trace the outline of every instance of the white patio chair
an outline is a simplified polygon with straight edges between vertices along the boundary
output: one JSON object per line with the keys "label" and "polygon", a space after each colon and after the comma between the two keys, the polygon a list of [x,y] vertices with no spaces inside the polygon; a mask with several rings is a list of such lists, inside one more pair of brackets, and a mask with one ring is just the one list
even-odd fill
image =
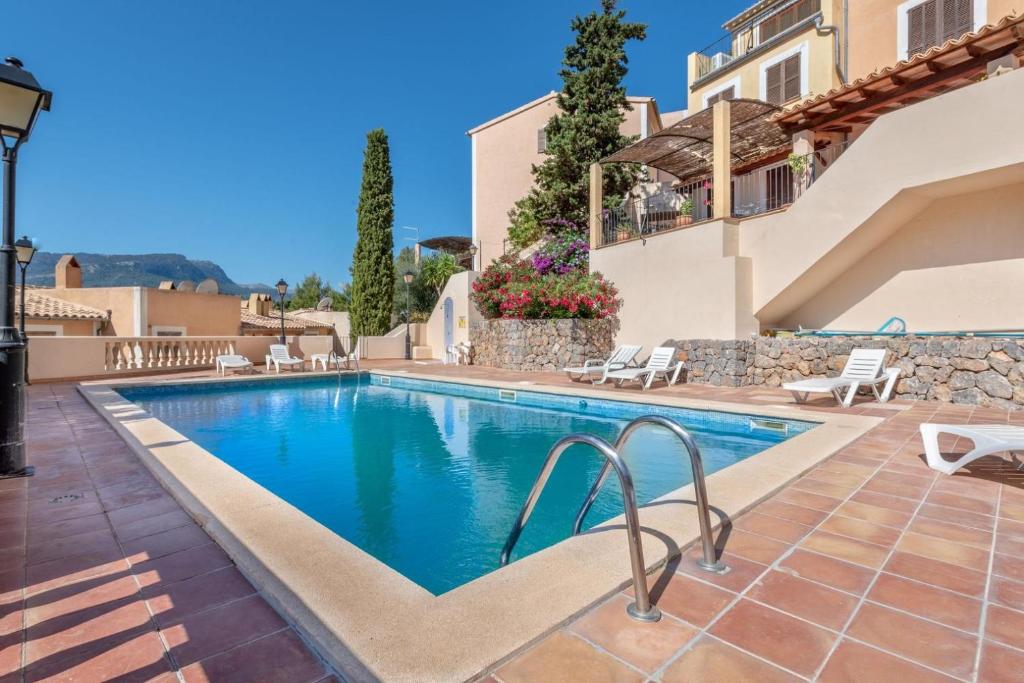
{"label": "white patio chair", "polygon": [[[879,402],[887,402],[901,372],[898,368],[889,368],[883,371],[882,367],[887,352],[886,349],[867,349],[859,348],[852,351],[840,376],[833,378],[817,378],[785,383],[781,386],[791,392],[798,403],[805,403],[811,393],[831,393],[841,407],[850,407],[857,392],[862,386],[869,387]],[[884,388],[880,393],[877,386],[884,382]],[[845,399],[841,393],[842,389],[847,389]]]}
{"label": "white patio chair", "polygon": [[225,376],[227,370],[242,370],[249,372],[253,370],[253,366],[252,362],[242,355],[230,354],[224,354],[216,356],[215,364],[217,372],[222,376]]}
{"label": "white patio chair", "polygon": [[[927,463],[931,468],[948,475],[955,473],[958,469],[984,456],[1001,452],[1013,453],[1024,450],[1024,426],[1017,426],[1001,424],[971,425],[960,425],[925,423],[919,426],[924,445]],[[970,439],[974,444],[974,448],[954,461],[948,461],[942,458],[938,443],[940,433],[946,433]]]}
{"label": "white patio chair", "polygon": [[562,369],[572,381],[580,381],[585,378],[589,379],[593,384],[600,384],[606,382],[608,372],[626,368],[635,364],[635,358],[641,349],[642,345],[623,345],[616,348],[608,359],[587,359],[582,367],[569,367]]}
{"label": "white patio chair", "polygon": [[268,347],[270,352],[266,357],[266,364],[269,371],[271,364],[274,366],[276,373],[280,373],[282,366],[293,369],[304,370],[305,362],[303,359],[291,356],[286,346],[282,344],[275,344]]}
{"label": "white patio chair", "polygon": [[671,386],[677,381],[683,366],[682,362],[676,360],[677,349],[673,347],[655,347],[652,351],[651,355],[644,367],[624,368],[607,372],[606,379],[615,381],[617,386],[621,387],[626,381],[640,381],[643,390],[649,389],[655,379],[660,376],[664,378],[668,386]]}

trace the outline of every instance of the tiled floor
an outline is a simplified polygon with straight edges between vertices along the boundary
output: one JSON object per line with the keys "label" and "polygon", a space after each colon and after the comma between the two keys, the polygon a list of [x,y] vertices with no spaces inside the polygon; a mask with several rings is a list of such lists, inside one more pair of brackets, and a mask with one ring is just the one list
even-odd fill
{"label": "tiled floor", "polygon": [[[697,681],[701,680],[1024,681],[1024,476],[998,457],[989,458],[952,477],[939,476],[924,466],[916,427],[923,421],[1024,423],[1024,414],[927,403],[862,404],[851,410],[890,418],[877,428],[733,523],[718,538],[730,572],[720,577],[695,568],[692,553],[651,577],[652,594],[665,616],[658,624],[640,624],[625,617],[628,594],[616,595],[488,673],[490,681]],[[0,681],[309,681],[330,680],[327,670],[233,566],[230,560],[157,484],[118,437],[84,403],[71,385],[39,385],[31,387],[28,432],[30,462],[39,468],[32,479],[0,481],[0,675]],[[771,389],[718,389],[684,385],[661,393],[752,404],[789,404],[787,395]],[[566,382],[558,375],[518,375],[473,368],[388,364],[413,371],[554,384]],[[943,450],[963,450],[964,444],[949,440]]]}
{"label": "tiled floor", "polygon": [[36,385],[30,388],[27,430],[29,462],[37,467],[35,477],[0,482],[0,681],[214,681],[250,681],[294,683],[334,680],[320,661],[236,569],[228,557],[164,491],[122,441],[68,385]]}
{"label": "tiled floor", "polygon": [[[1024,422],[1024,414],[925,403],[902,406],[884,423],[733,523],[718,541],[731,572],[721,577],[697,569],[695,551],[651,577],[652,596],[665,615],[657,625],[640,624],[627,618],[628,591],[598,606],[496,669],[491,680],[507,683],[535,680],[543,670],[547,680],[636,681],[766,680],[771,681],[1024,681],[1024,565],[1024,475],[998,457],[988,458],[950,478],[926,468],[917,427],[922,422]],[[945,452],[964,451],[967,443],[943,442]]]}

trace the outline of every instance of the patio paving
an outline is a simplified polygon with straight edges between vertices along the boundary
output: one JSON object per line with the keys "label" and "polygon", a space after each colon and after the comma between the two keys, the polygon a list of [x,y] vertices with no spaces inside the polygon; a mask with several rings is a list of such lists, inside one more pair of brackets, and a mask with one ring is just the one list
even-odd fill
{"label": "patio paving", "polygon": [[[925,467],[917,427],[922,421],[1024,423],[1024,413],[932,403],[887,403],[859,403],[850,411],[887,417],[885,422],[738,519],[721,533],[718,544],[731,571],[719,577],[695,568],[693,551],[651,576],[652,596],[665,615],[657,624],[641,624],[626,617],[627,592],[610,597],[488,672],[482,681],[584,681],[803,680],[1024,681],[1024,475],[1000,457],[986,458],[948,478]],[[38,468],[31,479],[0,481],[0,681],[334,681],[325,665],[241,575],[226,555],[153,479],[118,436],[87,406],[70,383],[31,386],[28,417],[29,462]],[[654,392],[757,405],[791,404],[788,394],[769,388],[724,389],[686,385]],[[374,362],[372,366],[445,375],[565,385],[565,377],[554,374],[523,375],[478,368]],[[951,438],[942,443],[946,452],[964,451],[967,444]],[[812,409],[836,410],[820,401]]]}

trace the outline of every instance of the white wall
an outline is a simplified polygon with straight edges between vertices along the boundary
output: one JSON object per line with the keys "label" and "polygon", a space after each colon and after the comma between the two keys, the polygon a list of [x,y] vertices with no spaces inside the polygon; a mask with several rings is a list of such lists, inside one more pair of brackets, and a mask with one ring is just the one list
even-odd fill
{"label": "white wall", "polygon": [[453,342],[459,344],[469,341],[469,330],[472,324],[483,319],[470,299],[472,283],[479,277],[479,273],[472,271],[465,271],[451,276],[445,287],[426,325],[426,343],[431,349],[433,359],[442,359],[444,355],[444,300],[452,297],[454,307]]}

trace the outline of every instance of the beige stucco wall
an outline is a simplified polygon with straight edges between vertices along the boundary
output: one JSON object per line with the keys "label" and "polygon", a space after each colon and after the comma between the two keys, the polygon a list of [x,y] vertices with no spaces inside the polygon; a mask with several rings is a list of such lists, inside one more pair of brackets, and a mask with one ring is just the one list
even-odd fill
{"label": "beige stucco wall", "polygon": [[47,289],[46,294],[51,297],[88,306],[103,311],[111,311],[110,323],[104,328],[103,335],[133,335],[134,308],[133,287],[104,287],[102,288],[63,288]]}
{"label": "beige stucco wall", "polygon": [[33,327],[38,326],[49,328],[60,328],[59,336],[93,336],[102,321],[70,319],[45,319],[26,317],[26,331],[29,336],[33,336]]}
{"label": "beige stucco wall", "polygon": [[728,339],[746,336],[757,330],[750,306],[751,261],[735,255],[738,243],[737,224],[732,221],[711,221],[686,229],[670,231],[593,250],[590,256],[591,270],[601,273],[616,285],[624,302],[619,315],[621,326],[616,338],[617,343],[641,344],[649,348],[671,339],[692,338]]}
{"label": "beige stucco wall", "polygon": [[[849,79],[854,80],[875,70],[892,64],[905,57],[898,52],[899,39],[897,33],[899,8],[905,0],[849,0]],[[1024,0],[986,0],[975,5],[978,9],[985,6],[985,17],[976,17],[976,23],[994,23],[1003,17],[1015,12],[1019,14],[1024,12]]]}
{"label": "beige stucco wall", "polygon": [[[478,244],[477,265],[483,267],[502,255],[508,227],[508,213],[516,202],[528,193],[533,184],[532,167],[543,162],[547,156],[537,152],[537,134],[558,111],[555,97],[549,97],[535,105],[497,122],[470,133],[471,145],[473,184],[473,240]],[[645,109],[648,133],[660,130],[656,106],[650,98],[631,98],[633,110],[625,112],[626,119],[620,128],[624,135],[636,136],[641,134],[641,109]]]}
{"label": "beige stucco wall", "polygon": [[1024,329],[1024,183],[938,199],[873,250],[872,255],[849,268],[803,306],[792,313],[784,323],[788,326],[857,330],[875,330],[893,314],[905,318],[909,329],[921,331]]}
{"label": "beige stucco wall", "polygon": [[[754,310],[763,325],[780,324],[860,259],[871,258],[872,251],[936,200],[1024,181],[1024,146],[1007,142],[1020,138],[1018,111],[1024,111],[1024,68],[1009,74],[983,81],[880,117],[788,211],[742,222],[740,253],[754,259]],[[970,240],[970,223],[966,225],[961,239]],[[958,125],[963,121],[972,121],[970,126]]]}
{"label": "beige stucco wall", "polygon": [[[216,295],[132,287],[48,288],[47,295],[64,300],[111,312],[111,320],[102,333],[109,336],[151,335],[154,326],[185,327],[187,335],[237,335],[240,327],[240,305],[238,297],[230,295]],[[136,312],[141,309],[145,325],[137,325]]]}
{"label": "beige stucco wall", "polygon": [[[736,97],[763,99],[761,91],[761,65],[770,62],[778,56],[806,43],[807,67],[807,79],[804,88],[808,96],[824,92],[840,84],[835,69],[834,39],[831,34],[819,35],[815,27],[811,26],[731,68],[727,67],[716,71],[713,78],[699,83],[698,87],[693,88],[696,72],[696,53],[691,53],[687,60],[688,86],[688,111],[694,113],[705,108],[703,96],[712,94],[731,85],[736,86]],[[822,2],[823,25],[835,24],[842,19],[832,2]]]}
{"label": "beige stucco wall", "polygon": [[154,327],[165,326],[181,326],[186,328],[186,334],[192,336],[225,335],[238,335],[240,327],[240,301],[237,296],[204,294],[147,288],[143,290],[147,297],[145,314],[147,319],[147,328],[143,333],[152,335]]}
{"label": "beige stucco wall", "polygon": [[829,326],[834,328],[875,329],[889,316],[900,315],[915,330],[1024,328],[1024,199],[1024,145],[1009,143],[1019,139],[1019,111],[1024,111],[1024,68],[893,112],[878,119],[790,209],[738,222],[716,221],[593,250],[590,263],[616,284],[624,301],[619,342],[652,344],[671,338],[737,338],[766,327]]}
{"label": "beige stucco wall", "polygon": [[466,271],[455,274],[450,278],[438,300],[425,327],[425,342],[430,348],[433,359],[443,359],[445,350],[444,339],[444,301],[450,297],[453,301],[453,343],[457,345],[469,341],[469,332],[471,325],[481,319],[479,312],[470,300],[471,286],[480,274],[476,272]]}

